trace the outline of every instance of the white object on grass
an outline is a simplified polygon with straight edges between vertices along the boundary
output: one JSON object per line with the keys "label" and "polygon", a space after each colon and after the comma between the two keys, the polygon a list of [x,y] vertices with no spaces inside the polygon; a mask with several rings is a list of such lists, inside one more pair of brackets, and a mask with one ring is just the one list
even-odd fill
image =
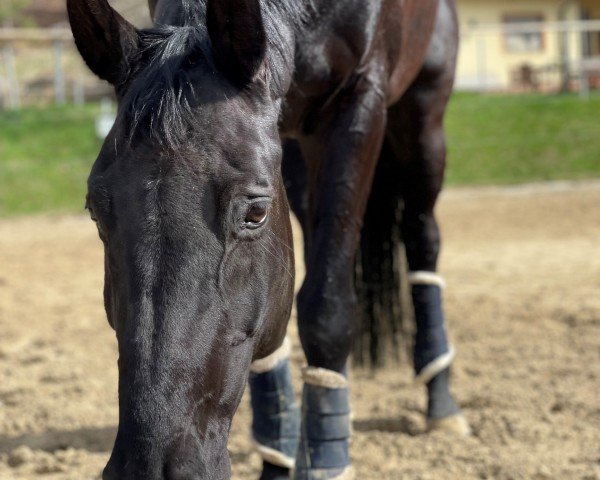
{"label": "white object on grass", "polygon": [[96,132],[98,138],[103,139],[108,135],[114,124],[116,117],[111,100],[107,98],[103,98],[101,102],[100,109],[100,113],[97,117],[95,122]]}

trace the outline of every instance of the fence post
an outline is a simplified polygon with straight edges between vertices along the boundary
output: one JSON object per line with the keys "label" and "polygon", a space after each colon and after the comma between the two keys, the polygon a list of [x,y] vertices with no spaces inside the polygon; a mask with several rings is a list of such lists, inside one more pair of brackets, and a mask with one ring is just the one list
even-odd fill
{"label": "fence post", "polygon": [[581,100],[589,100],[590,94],[590,87],[589,74],[588,69],[586,64],[582,61],[580,65],[580,81],[579,96]]}
{"label": "fence post", "polygon": [[20,91],[15,64],[14,51],[11,44],[6,44],[3,48],[3,55],[6,73],[7,75],[8,99],[8,104],[11,109],[20,109],[21,104],[20,97]]}
{"label": "fence post", "polygon": [[85,88],[83,79],[81,75],[78,75],[73,84],[73,101],[75,105],[79,106],[84,105],[85,101]]}
{"label": "fence post", "polygon": [[55,99],[55,103],[62,104],[66,102],[66,92],[64,72],[62,66],[62,58],[63,46],[61,40],[53,40],[54,60],[54,81]]}
{"label": "fence post", "polygon": [[485,91],[488,89],[487,80],[487,65],[486,44],[485,33],[481,30],[477,35],[477,73],[479,88],[481,91]]}

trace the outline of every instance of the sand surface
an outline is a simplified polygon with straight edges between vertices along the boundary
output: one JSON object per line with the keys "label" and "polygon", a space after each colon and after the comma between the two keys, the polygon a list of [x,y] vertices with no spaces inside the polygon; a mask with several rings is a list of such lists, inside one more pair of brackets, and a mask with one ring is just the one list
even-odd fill
{"label": "sand surface", "polygon": [[[454,370],[454,391],[475,432],[471,438],[460,439],[442,434],[424,435],[425,392],[412,384],[409,366],[389,368],[374,375],[365,371],[353,371],[354,438],[351,452],[360,479],[587,479],[600,479],[600,189],[597,183],[575,188],[504,190],[451,190],[443,198],[438,209],[445,240],[440,269],[448,283],[446,302],[450,333],[459,351]],[[0,479],[97,479],[111,449],[117,421],[117,375],[115,338],[105,319],[102,304],[103,263],[101,247],[91,222],[83,216],[42,217],[0,221]],[[245,398],[235,419],[230,444],[234,479],[256,479],[260,462],[249,441],[249,408]],[[299,368],[303,359],[292,328],[295,364]]]}

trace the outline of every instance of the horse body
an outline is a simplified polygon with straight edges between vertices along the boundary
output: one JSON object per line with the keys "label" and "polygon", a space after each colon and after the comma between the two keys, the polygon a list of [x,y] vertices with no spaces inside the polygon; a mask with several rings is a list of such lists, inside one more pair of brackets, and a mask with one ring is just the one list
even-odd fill
{"label": "horse body", "polygon": [[[460,414],[448,390],[448,368],[452,352],[446,340],[436,266],[440,240],[433,210],[442,183],[445,155],[442,118],[452,85],[457,39],[453,0],[307,1],[277,0],[149,0],[156,28],[139,32],[102,0],[67,0],[76,45],[93,72],[115,85],[120,112],[89,177],[88,205],[105,246],[105,300],[107,316],[119,339],[119,431],[104,478],[225,479],[230,471],[226,442],[231,420],[241,398],[249,369],[255,416],[254,434],[266,462],[262,479],[285,478],[296,454],[296,480],[346,478],[350,471],[348,454],[349,416],[346,364],[358,326],[358,311],[354,279],[356,254],[372,188],[393,184],[393,194],[383,201],[404,203],[402,227],[413,286],[417,324],[415,372],[426,379],[429,395],[428,418],[446,422]],[[293,297],[293,255],[284,180],[291,206],[301,222],[305,240],[306,278],[298,297],[299,332],[307,360],[300,430],[287,363],[288,353],[280,353]],[[381,183],[375,172],[380,164],[393,164],[394,176]]]}

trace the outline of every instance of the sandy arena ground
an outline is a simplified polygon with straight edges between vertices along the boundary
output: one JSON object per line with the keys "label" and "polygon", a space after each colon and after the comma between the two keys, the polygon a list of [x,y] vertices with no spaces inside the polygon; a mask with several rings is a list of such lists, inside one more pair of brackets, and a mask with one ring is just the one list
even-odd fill
{"label": "sandy arena ground", "polygon": [[[452,190],[443,197],[439,211],[445,238],[441,269],[448,282],[446,302],[451,334],[458,349],[453,388],[475,432],[466,440],[440,434],[424,435],[424,391],[412,384],[409,367],[391,368],[376,374],[353,372],[354,437],[352,453],[359,479],[566,479],[600,480],[600,183],[570,188],[554,188],[502,190]],[[117,421],[117,379],[115,338],[104,317],[102,302],[102,252],[92,223],[83,216],[23,218],[0,222],[0,479],[97,479],[109,455]],[[249,405],[245,398],[233,425],[230,448],[235,479],[256,479],[260,461],[249,445]],[[303,362],[296,342],[294,357],[297,367]]]}

